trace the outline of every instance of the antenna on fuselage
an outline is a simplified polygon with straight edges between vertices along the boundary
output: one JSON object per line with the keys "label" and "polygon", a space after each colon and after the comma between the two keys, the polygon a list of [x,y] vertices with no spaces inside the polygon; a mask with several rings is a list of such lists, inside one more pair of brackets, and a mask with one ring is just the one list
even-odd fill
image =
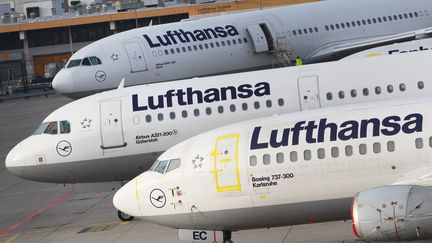
{"label": "antenna on fuselage", "polygon": [[125,80],[123,77],[119,84],[117,89],[119,90],[120,89],[124,88],[124,84]]}
{"label": "antenna on fuselage", "polygon": [[152,20],[151,20],[148,26],[152,26]]}

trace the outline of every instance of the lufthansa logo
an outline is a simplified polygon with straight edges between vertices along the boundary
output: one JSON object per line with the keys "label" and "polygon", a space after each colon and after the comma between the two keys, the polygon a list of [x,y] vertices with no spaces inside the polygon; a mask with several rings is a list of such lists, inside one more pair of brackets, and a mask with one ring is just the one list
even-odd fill
{"label": "lufthansa logo", "polygon": [[106,78],[106,75],[104,71],[97,71],[95,75],[95,79],[99,82],[103,82]]}
{"label": "lufthansa logo", "polygon": [[60,156],[65,157],[69,155],[72,151],[72,147],[70,143],[68,141],[62,140],[64,141],[61,141],[57,144],[56,149],[57,152]]}
{"label": "lufthansa logo", "polygon": [[166,202],[166,197],[163,191],[159,189],[155,188],[157,189],[153,189],[150,194],[150,201],[153,206],[157,208],[161,208],[165,206]]}

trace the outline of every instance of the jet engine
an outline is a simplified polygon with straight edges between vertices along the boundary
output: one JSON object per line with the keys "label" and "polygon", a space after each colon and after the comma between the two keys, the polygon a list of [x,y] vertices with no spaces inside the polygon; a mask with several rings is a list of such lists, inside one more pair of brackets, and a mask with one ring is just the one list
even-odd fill
{"label": "jet engine", "polygon": [[387,241],[432,239],[432,187],[405,185],[390,185],[370,189],[365,191],[359,192],[354,198],[352,206],[352,227],[355,235],[362,240],[371,241]]}

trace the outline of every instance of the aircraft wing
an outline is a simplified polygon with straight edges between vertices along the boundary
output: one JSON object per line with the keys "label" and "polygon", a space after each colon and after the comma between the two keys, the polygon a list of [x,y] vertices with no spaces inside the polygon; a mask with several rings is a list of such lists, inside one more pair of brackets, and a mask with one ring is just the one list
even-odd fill
{"label": "aircraft wing", "polygon": [[306,57],[304,59],[306,63],[313,63],[327,60],[337,60],[344,57],[355,53],[361,51],[380,46],[387,45],[400,42],[412,41],[412,40],[428,38],[432,37],[432,27],[428,28],[413,31],[392,35],[383,36],[364,39],[347,41],[347,42],[332,44],[319,48]]}

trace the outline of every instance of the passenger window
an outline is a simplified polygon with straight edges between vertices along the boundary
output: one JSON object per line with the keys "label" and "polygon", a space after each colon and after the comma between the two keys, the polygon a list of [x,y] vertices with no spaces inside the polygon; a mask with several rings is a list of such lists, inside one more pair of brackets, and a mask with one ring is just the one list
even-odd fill
{"label": "passenger window", "polygon": [[257,164],[257,158],[254,154],[253,156],[250,156],[249,162],[251,166],[256,166]]}
{"label": "passenger window", "polygon": [[71,68],[77,66],[79,66],[80,65],[82,60],[81,59],[78,59],[74,60],[70,60],[67,66],[67,68]]}
{"label": "passenger window", "polygon": [[162,174],[164,173],[168,163],[168,160],[163,160],[165,161],[160,161],[154,169],[154,171]]}
{"label": "passenger window", "polygon": [[271,108],[272,106],[272,101],[271,100],[267,100],[266,103],[267,108]]}
{"label": "passenger window", "polygon": [[328,101],[329,99],[329,101],[332,100],[332,93],[328,92],[326,95]]}
{"label": "passenger window", "polygon": [[229,40],[227,40],[227,45],[231,45],[231,41]]}
{"label": "passenger window", "polygon": [[60,133],[63,134],[70,133],[70,123],[67,121],[60,121]]}
{"label": "passenger window", "polygon": [[158,120],[161,121],[163,120],[163,115],[164,114],[160,113],[158,115]]}
{"label": "passenger window", "polygon": [[182,47],[182,51],[185,52],[186,52],[186,47]]}
{"label": "passenger window", "polygon": [[278,98],[278,104],[279,106],[283,106],[284,105],[284,101],[281,97],[279,100]]}
{"label": "passenger window", "polygon": [[331,150],[331,155],[334,159],[335,158],[339,157],[339,148],[337,147],[332,147]]}
{"label": "passenger window", "polygon": [[343,91],[339,91],[339,98],[342,99],[346,96],[345,95]]}
{"label": "passenger window", "polygon": [[367,152],[367,148],[366,144],[360,144],[359,147],[359,152],[361,155],[365,155]]}
{"label": "passenger window", "polygon": [[44,132],[46,134],[57,134],[58,132],[57,122],[50,122],[46,128]]}
{"label": "passenger window", "polygon": [[399,87],[400,91],[402,91],[402,92],[406,90],[406,88],[405,84],[401,83],[403,84],[400,84]]}
{"label": "passenger window", "polygon": [[319,148],[317,151],[317,157],[320,159],[324,159],[325,157],[325,150],[323,148]]}
{"label": "passenger window", "polygon": [[392,85],[388,85],[387,88],[388,93],[392,93],[393,91],[394,90]]}
{"label": "passenger window", "polygon": [[235,112],[236,110],[236,106],[233,104],[230,105],[230,110],[231,112]]}
{"label": "passenger window", "polygon": [[219,113],[223,113],[224,111],[224,110],[223,106],[218,106],[218,111]]}
{"label": "passenger window", "polygon": [[424,87],[424,82],[423,81],[419,81],[418,83],[418,87],[419,89],[423,89]]}
{"label": "passenger window", "polygon": [[243,103],[242,106],[242,108],[245,112],[248,108],[248,104],[247,103]]}
{"label": "passenger window", "polygon": [[200,114],[199,109],[194,109],[194,116],[198,117]]}
{"label": "passenger window", "polygon": [[175,112],[170,112],[170,119],[173,119],[171,120],[175,119]]}
{"label": "passenger window", "polygon": [[212,111],[210,107],[207,107],[206,109],[206,113],[207,115],[211,115]]}
{"label": "passenger window", "polygon": [[221,41],[221,45],[224,46],[225,46],[225,41]]}
{"label": "passenger window", "polygon": [[423,139],[421,138],[417,138],[415,141],[416,148],[418,149],[422,149],[423,147]]}
{"label": "passenger window", "polygon": [[346,147],[345,145],[345,155],[348,156],[348,157],[353,155],[353,147],[351,145],[347,145]]}
{"label": "passenger window", "polygon": [[368,96],[369,94],[369,89],[368,88],[364,88],[363,90],[363,94],[364,96]]}
{"label": "passenger window", "polygon": [[376,153],[380,153],[381,151],[381,144],[379,142],[375,142],[374,144],[373,142],[373,152]]}
{"label": "passenger window", "polygon": [[247,43],[247,38],[243,38],[244,42]]}
{"label": "passenger window", "polygon": [[90,57],[91,64],[94,65],[98,65],[102,64],[101,60],[97,57]]}
{"label": "passenger window", "polygon": [[254,102],[254,107],[255,109],[259,109],[260,107],[260,103],[257,101]]}
{"label": "passenger window", "polygon": [[283,163],[284,161],[284,153],[280,153],[282,152],[278,153],[277,153],[276,157],[277,163]]}
{"label": "passenger window", "polygon": [[309,150],[305,150],[304,153],[304,160],[308,161],[311,160],[311,151]]}
{"label": "passenger window", "polygon": [[351,97],[355,98],[357,95],[357,91],[354,89],[352,89],[351,92]]}
{"label": "passenger window", "polygon": [[432,137],[429,137],[429,146],[432,147]]}
{"label": "passenger window", "polygon": [[377,86],[376,88],[375,86],[375,93],[377,94],[381,94],[381,88]]}
{"label": "passenger window", "polygon": [[152,118],[151,120],[151,115],[146,115],[146,119],[145,117],[146,121],[147,122],[149,122],[147,123],[151,122]]}
{"label": "passenger window", "polygon": [[240,37],[238,40],[239,44],[242,44],[242,39]]}
{"label": "passenger window", "polygon": [[190,46],[187,47],[189,52],[193,51],[192,50],[192,47]]}
{"label": "passenger window", "polygon": [[183,118],[187,118],[188,114],[189,113],[185,110],[182,111],[182,116]]}
{"label": "passenger window", "polygon": [[171,54],[174,54],[175,52],[173,48],[170,49]]}
{"label": "passenger window", "polygon": [[169,53],[169,51],[168,50],[164,50],[165,55],[168,55]]}
{"label": "passenger window", "polygon": [[388,141],[387,144],[387,151],[390,152],[394,152],[395,150],[395,145],[394,141]]}
{"label": "passenger window", "polygon": [[270,155],[268,154],[264,154],[263,157],[263,164],[265,165],[269,165],[270,163]]}
{"label": "passenger window", "polygon": [[292,151],[291,153],[290,151],[290,161],[292,162],[296,162],[298,160],[298,156],[296,151]]}
{"label": "passenger window", "polygon": [[180,167],[181,163],[181,160],[179,159],[173,159],[171,160],[170,161],[170,162],[166,171],[166,173],[167,173],[176,169]]}
{"label": "passenger window", "polygon": [[180,53],[180,48],[178,46],[176,49],[177,54],[178,53]]}

